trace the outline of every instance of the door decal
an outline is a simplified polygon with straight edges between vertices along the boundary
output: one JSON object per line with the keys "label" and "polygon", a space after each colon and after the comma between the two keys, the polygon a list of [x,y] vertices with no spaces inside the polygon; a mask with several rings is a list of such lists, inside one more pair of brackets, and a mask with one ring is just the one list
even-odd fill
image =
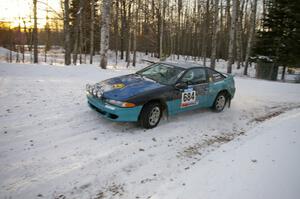
{"label": "door decal", "polygon": [[196,105],[198,104],[196,93],[196,91],[192,88],[188,88],[187,90],[186,88],[182,94],[181,103],[181,108],[183,108]]}

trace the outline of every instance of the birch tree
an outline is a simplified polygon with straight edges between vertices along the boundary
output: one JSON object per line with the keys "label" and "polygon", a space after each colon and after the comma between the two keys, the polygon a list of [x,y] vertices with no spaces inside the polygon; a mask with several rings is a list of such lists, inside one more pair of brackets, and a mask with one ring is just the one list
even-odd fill
{"label": "birch tree", "polygon": [[118,55],[119,45],[118,47],[119,40],[118,42],[119,38],[119,26],[118,22],[119,18],[119,1],[117,0],[115,3],[115,16],[114,29],[114,33],[115,39],[114,37],[115,45],[115,64],[119,63],[118,62]]}
{"label": "birch tree", "polygon": [[83,19],[84,9],[83,11],[84,7],[84,0],[80,0],[80,5],[79,20],[79,63],[82,64],[82,58],[83,42]]}
{"label": "birch tree", "polygon": [[135,17],[134,22],[135,22],[134,26],[133,41],[133,58],[132,65],[135,66],[136,66],[136,50],[137,40],[136,42],[137,38],[137,35],[139,19],[139,14],[140,4],[140,0],[138,1],[138,5],[135,5],[136,10],[135,11]]}
{"label": "birch tree", "polygon": [[38,38],[37,21],[37,0],[33,0],[33,8],[34,20],[33,37],[34,53],[34,63],[38,63]]}
{"label": "birch tree", "polygon": [[94,48],[94,32],[95,16],[95,9],[94,11],[95,5],[95,0],[91,0],[91,6],[90,4],[91,14],[91,25],[90,29],[91,27],[90,36],[90,64],[94,63],[93,62]]}
{"label": "birch tree", "polygon": [[176,46],[177,59],[179,59],[180,53],[180,41],[181,37],[180,39],[181,35],[181,22],[182,8],[183,4],[182,6],[182,0],[178,0],[178,6],[177,4],[178,10],[178,14],[177,12],[178,18],[178,20],[177,25],[178,23],[177,30],[177,48]]}
{"label": "birch tree", "polygon": [[244,75],[247,75],[248,73],[249,58],[250,56],[252,45],[254,35],[255,31],[256,23],[256,16],[257,4],[257,0],[253,0],[253,2],[251,14],[251,27],[247,43],[246,54],[245,60]]}
{"label": "birch tree", "polygon": [[107,55],[109,47],[109,36],[110,18],[110,13],[111,1],[109,0],[103,0],[102,5],[101,14],[102,12],[102,17],[101,22],[102,20],[101,27],[101,32],[100,51],[100,67],[104,69],[106,69],[108,60],[107,59]]}
{"label": "birch tree", "polygon": [[65,0],[64,3],[64,38],[65,56],[65,65],[70,65],[71,63],[71,51],[70,34],[69,16],[69,0]]}
{"label": "birch tree", "polygon": [[215,67],[216,58],[217,50],[217,41],[218,25],[218,19],[219,21],[218,16],[219,12],[218,8],[219,4],[219,0],[215,0],[214,11],[214,19],[212,35],[212,44],[211,61],[211,65],[210,67],[214,69]]}
{"label": "birch tree", "polygon": [[242,37],[243,31],[242,27],[243,17],[243,12],[245,0],[238,0],[238,5],[237,9],[238,9],[237,19],[236,38],[237,58],[237,69],[240,69],[243,58],[243,44]]}
{"label": "birch tree", "polygon": [[209,9],[210,5],[210,0],[206,0],[206,12],[205,16],[203,32],[202,47],[202,51],[203,65],[206,66],[207,49],[208,42],[207,41],[209,30],[209,21],[210,13]]}
{"label": "birch tree", "polygon": [[236,25],[237,7],[237,0],[233,0],[232,10],[231,23],[229,37],[228,57],[227,68],[227,73],[232,73],[232,65],[234,61],[234,43],[235,39]]}
{"label": "birch tree", "polygon": [[[148,51],[152,57],[162,58],[169,55],[184,55],[187,60],[192,57],[195,61],[202,57],[203,63],[207,63],[207,57],[211,57],[211,62],[210,66],[214,67],[217,59],[226,59],[232,66],[233,58],[242,64],[246,53],[246,48],[248,41],[248,37],[251,27],[250,23],[251,13],[250,0],[195,0],[191,1],[181,0],[115,0],[111,0],[110,4],[113,8],[109,15],[105,8],[107,1],[102,0],[100,6],[102,18],[97,17],[98,10],[98,6],[92,7],[94,1],[96,5],[97,0],[68,0],[70,3],[70,15],[71,43],[73,46],[74,64],[78,53],[90,54],[90,63],[92,63],[93,55],[95,50],[99,50],[100,45],[96,45],[93,43],[102,43],[102,54],[109,49],[114,49],[117,62],[119,50],[120,52],[120,58],[131,64],[135,65],[137,52],[143,52],[147,55]],[[103,23],[103,32],[100,28],[93,31],[93,25]],[[106,25],[106,23],[111,23],[113,19],[113,26]],[[107,42],[111,36],[111,43]],[[80,2],[85,2],[80,7]],[[107,20],[110,14],[112,18]],[[104,33],[104,38],[100,38]],[[240,2],[240,6],[236,5]]]}
{"label": "birch tree", "polygon": [[80,0],[80,5],[77,12],[76,13],[74,31],[74,38],[75,36],[74,41],[75,39],[73,50],[73,64],[76,65],[77,63],[78,53],[78,49],[80,44],[79,43],[79,36],[80,26],[79,28],[80,24],[80,14],[82,11],[82,9],[81,4],[82,0]]}

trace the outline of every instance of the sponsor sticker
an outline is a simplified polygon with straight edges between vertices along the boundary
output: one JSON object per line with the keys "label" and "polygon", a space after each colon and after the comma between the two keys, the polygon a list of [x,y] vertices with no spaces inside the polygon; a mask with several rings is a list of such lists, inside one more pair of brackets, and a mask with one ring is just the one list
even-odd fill
{"label": "sponsor sticker", "polygon": [[119,84],[114,84],[112,85],[114,89],[120,89],[125,87],[126,86],[122,83],[117,83]]}

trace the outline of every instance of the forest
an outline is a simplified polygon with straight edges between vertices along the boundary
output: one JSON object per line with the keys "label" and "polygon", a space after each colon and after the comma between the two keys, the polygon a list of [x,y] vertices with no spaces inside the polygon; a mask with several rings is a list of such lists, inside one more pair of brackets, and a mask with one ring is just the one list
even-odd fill
{"label": "forest", "polygon": [[300,199],[300,0],[0,0],[0,199],[251,199]]}
{"label": "forest", "polygon": [[[21,53],[27,50],[34,53],[32,62],[38,63],[38,53],[46,54],[51,48],[59,46],[64,49],[64,61],[65,65],[83,63],[83,56],[90,55],[88,62],[93,63],[93,55],[100,54],[101,59],[99,65],[105,69],[107,65],[107,54],[108,50],[114,51],[116,59],[125,60],[129,65],[136,66],[136,53],[140,52],[164,60],[171,56],[176,60],[181,55],[200,62],[205,66],[215,68],[216,60],[222,59],[227,61],[227,72],[232,73],[232,66],[235,62],[237,68],[244,67],[244,75],[247,75],[249,63],[257,61],[257,57],[267,57],[273,61],[275,69],[279,66],[290,67],[299,67],[299,49],[300,45],[299,28],[299,5],[297,1],[277,0],[163,0],[64,0],[60,0],[61,10],[56,10],[46,5],[46,22],[43,28],[38,27],[39,21],[38,13],[40,4],[44,4],[48,2],[32,0],[32,16],[28,19],[20,19],[18,26],[12,27],[5,21],[0,21],[0,45]],[[32,25],[27,25],[29,20]],[[41,51],[40,45],[44,46]]]}

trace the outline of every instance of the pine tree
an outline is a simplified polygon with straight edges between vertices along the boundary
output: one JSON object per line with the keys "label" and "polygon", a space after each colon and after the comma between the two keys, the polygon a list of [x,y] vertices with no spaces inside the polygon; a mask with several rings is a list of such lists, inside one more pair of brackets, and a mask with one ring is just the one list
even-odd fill
{"label": "pine tree", "polygon": [[300,60],[300,50],[299,52],[300,44],[300,18],[299,14],[300,12],[300,8],[299,3],[295,0],[268,0],[266,6],[267,12],[263,20],[263,30],[258,33],[258,40],[254,50],[256,54],[270,57],[274,62],[276,66],[280,65],[287,66],[299,66]]}

